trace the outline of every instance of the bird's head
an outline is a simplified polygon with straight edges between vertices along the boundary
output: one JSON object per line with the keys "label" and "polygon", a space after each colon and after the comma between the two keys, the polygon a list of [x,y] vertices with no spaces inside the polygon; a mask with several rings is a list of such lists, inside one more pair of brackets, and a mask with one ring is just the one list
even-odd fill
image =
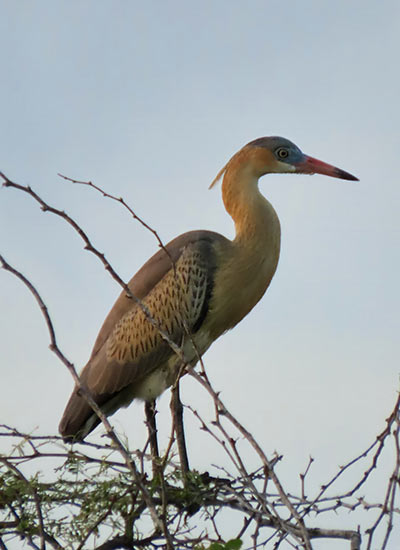
{"label": "bird's head", "polygon": [[255,163],[262,174],[271,173],[289,173],[312,174],[317,173],[341,179],[358,181],[356,177],[345,171],[326,163],[304,154],[294,143],[285,138],[273,136],[260,138],[253,141],[246,145],[244,149],[248,150],[252,158],[252,162]]}
{"label": "bird's head", "polygon": [[254,172],[257,178],[269,173],[276,173],[321,174],[341,179],[348,180],[358,181],[358,178],[343,170],[304,154],[294,143],[285,138],[276,136],[259,138],[249,143],[240,150],[227,164],[220,172],[213,182],[210,187],[212,187],[230,166],[242,163],[247,165]]}

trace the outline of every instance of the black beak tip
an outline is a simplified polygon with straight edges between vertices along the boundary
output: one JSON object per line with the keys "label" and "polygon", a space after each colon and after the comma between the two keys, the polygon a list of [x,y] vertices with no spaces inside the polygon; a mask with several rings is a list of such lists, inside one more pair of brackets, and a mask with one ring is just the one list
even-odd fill
{"label": "black beak tip", "polygon": [[339,169],[338,170],[337,177],[341,179],[352,181],[359,181],[359,179],[351,174],[343,170]]}

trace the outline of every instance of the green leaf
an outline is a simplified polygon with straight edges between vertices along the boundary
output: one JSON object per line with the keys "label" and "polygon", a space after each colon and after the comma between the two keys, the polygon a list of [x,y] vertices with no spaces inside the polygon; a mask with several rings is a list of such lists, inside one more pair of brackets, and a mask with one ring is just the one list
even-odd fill
{"label": "green leaf", "polygon": [[232,539],[226,543],[224,547],[224,550],[240,550],[240,547],[241,549],[243,543],[242,542],[240,539]]}
{"label": "green leaf", "polygon": [[242,546],[242,541],[239,539],[232,539],[224,543],[212,543],[209,548],[209,550],[239,550]]}

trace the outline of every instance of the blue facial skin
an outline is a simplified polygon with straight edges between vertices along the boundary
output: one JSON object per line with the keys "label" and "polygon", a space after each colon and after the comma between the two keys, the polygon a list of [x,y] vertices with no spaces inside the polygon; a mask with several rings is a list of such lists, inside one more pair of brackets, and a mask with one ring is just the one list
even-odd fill
{"label": "blue facial skin", "polygon": [[[263,147],[273,152],[277,160],[291,165],[295,165],[304,161],[305,160],[305,156],[299,148],[291,141],[285,138],[277,136],[271,136],[269,137],[265,137],[259,138],[247,144],[248,146]],[[282,150],[287,152],[287,156],[282,156]]]}
{"label": "blue facial skin", "polygon": [[278,162],[292,166],[290,172],[300,174],[309,174],[318,173],[345,180],[354,181],[358,181],[358,178],[343,170],[303,154],[301,150],[293,143],[285,138],[276,136],[259,138],[247,144],[247,146],[252,147],[264,148],[272,152]]}

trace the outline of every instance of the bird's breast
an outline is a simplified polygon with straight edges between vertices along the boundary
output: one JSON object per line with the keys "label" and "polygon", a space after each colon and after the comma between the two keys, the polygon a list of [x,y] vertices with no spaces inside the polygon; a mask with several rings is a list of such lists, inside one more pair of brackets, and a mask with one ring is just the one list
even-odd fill
{"label": "bird's breast", "polygon": [[265,240],[257,241],[253,247],[251,241],[246,243],[234,241],[229,243],[229,250],[226,246],[220,256],[220,261],[215,275],[214,286],[206,327],[215,337],[232,328],[244,318],[262,298],[272,279],[278,264],[280,249],[280,230],[273,234],[269,234]]}
{"label": "bird's breast", "polygon": [[[166,362],[165,361],[161,367],[155,370],[143,379],[139,384],[135,385],[133,392],[134,397],[147,401],[155,399],[165,391],[169,387],[173,385],[179,377],[182,366],[182,358],[173,353]],[[186,364],[194,366],[202,355],[207,351],[213,341],[210,337],[209,331],[202,327],[194,334],[188,335],[184,338],[181,351]]]}

